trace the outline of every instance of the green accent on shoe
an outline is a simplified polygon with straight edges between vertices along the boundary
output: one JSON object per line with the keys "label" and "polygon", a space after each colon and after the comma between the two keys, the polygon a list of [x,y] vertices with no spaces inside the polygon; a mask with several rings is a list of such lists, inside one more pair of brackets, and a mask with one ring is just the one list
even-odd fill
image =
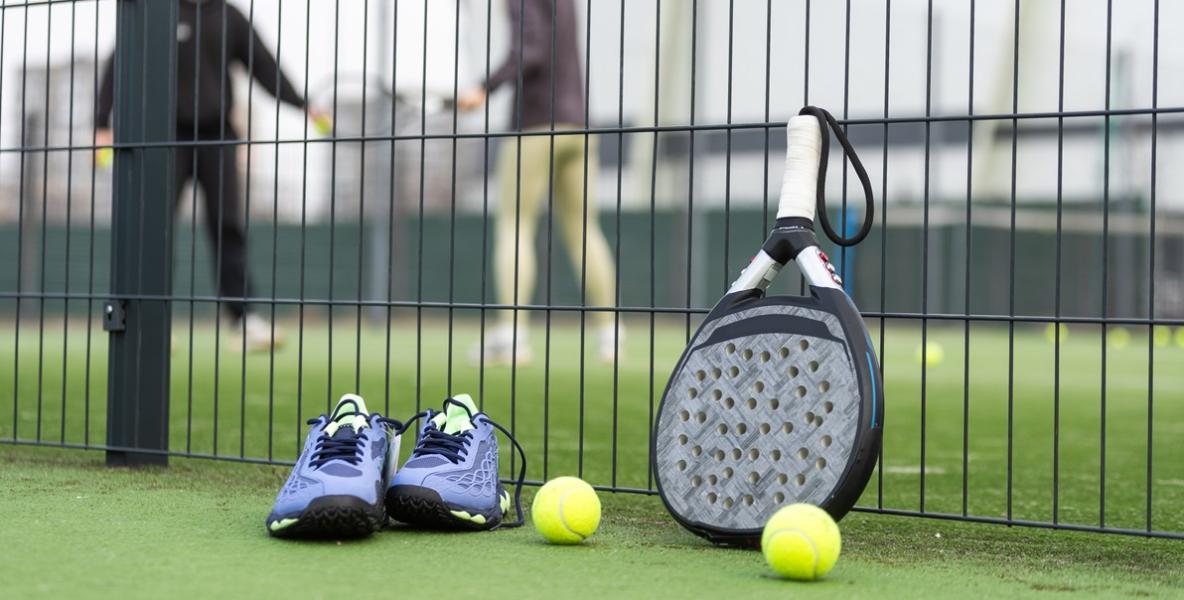
{"label": "green accent on shoe", "polygon": [[476,415],[479,411],[469,394],[460,394],[452,397],[454,402],[464,405],[468,410],[456,404],[448,403],[444,412],[436,414],[432,420],[436,427],[447,434],[454,435],[468,431],[474,428],[470,418],[470,414]]}
{"label": "green accent on shoe", "polygon": [[286,518],[271,522],[268,528],[272,531],[278,531],[298,522],[299,518]]}
{"label": "green accent on shoe", "polygon": [[325,428],[325,433],[330,436],[334,435],[339,428],[346,425],[352,426],[356,432],[368,426],[368,412],[363,398],[355,394],[344,394],[338,402],[331,417],[331,421]]}
{"label": "green accent on shoe", "polygon": [[472,522],[483,526],[486,522],[486,518],[482,514],[470,515],[467,511],[453,510],[450,511],[452,515],[460,519]]}

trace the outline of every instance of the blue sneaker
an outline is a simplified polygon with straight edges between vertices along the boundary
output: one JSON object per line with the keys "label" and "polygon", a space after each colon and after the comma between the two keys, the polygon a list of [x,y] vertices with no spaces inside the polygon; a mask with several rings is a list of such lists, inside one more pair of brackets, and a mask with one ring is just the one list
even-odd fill
{"label": "blue sneaker", "polygon": [[388,425],[395,424],[379,415],[368,413],[362,398],[351,393],[341,397],[330,417],[323,415],[308,422],[312,427],[306,439],[303,452],[278,496],[266,523],[268,534],[279,537],[360,537],[368,535],[382,527],[386,520],[381,494],[388,481],[398,455],[399,434],[389,432]]}
{"label": "blue sneaker", "polygon": [[[387,513],[393,518],[404,523],[434,528],[487,530],[500,526],[515,527],[523,524],[523,515],[519,500],[526,466],[522,448],[506,430],[478,410],[470,396],[460,395],[445,400],[441,412],[429,410],[414,416],[407,425],[420,418],[424,418],[416,445],[409,459],[392,479],[385,495]],[[499,456],[495,428],[507,435],[522,459],[513,505],[517,512],[517,522],[503,524],[503,519],[510,509],[511,499],[499,480]]]}

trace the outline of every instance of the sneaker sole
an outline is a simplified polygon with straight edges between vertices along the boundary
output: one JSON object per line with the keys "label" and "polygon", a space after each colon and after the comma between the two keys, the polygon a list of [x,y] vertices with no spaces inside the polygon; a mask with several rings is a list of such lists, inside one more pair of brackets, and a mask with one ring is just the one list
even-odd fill
{"label": "sneaker sole", "polygon": [[[462,507],[454,507],[444,501],[434,489],[420,486],[400,485],[388,489],[385,496],[387,514],[397,521],[426,528],[460,530],[488,530],[496,527],[502,522],[503,512],[500,506],[486,513],[479,512],[471,513]],[[506,493],[499,484],[499,498]]]}
{"label": "sneaker sole", "polygon": [[386,519],[382,504],[372,505],[359,498],[352,496],[326,496],[313,500],[298,516],[279,519],[269,519],[267,525],[268,533],[274,537],[287,538],[356,538],[369,536],[382,527]]}

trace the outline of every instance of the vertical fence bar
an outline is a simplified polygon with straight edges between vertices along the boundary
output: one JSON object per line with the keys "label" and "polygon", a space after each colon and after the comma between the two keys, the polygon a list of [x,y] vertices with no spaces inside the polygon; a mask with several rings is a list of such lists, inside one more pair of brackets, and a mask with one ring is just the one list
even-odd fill
{"label": "vertical fence bar", "polygon": [[[327,339],[325,414],[329,414],[332,409],[333,398],[334,350],[334,324],[335,258],[337,215],[337,185],[339,132],[335,127],[330,140],[329,204],[328,261],[329,266],[326,311]],[[332,123],[337,124],[340,118],[339,97],[341,2],[337,0],[334,4],[333,31],[332,76]],[[427,10],[425,5],[425,24]]]}
{"label": "vertical fence bar", "polygon": [[[620,368],[619,353],[624,350],[620,347],[621,311],[613,311],[613,329],[612,342],[614,346],[612,354],[613,381],[612,386],[612,454],[611,485],[615,488],[618,484],[618,443],[620,388]],[[624,166],[624,139],[622,131],[617,133],[617,166],[615,220],[615,244],[614,255],[619,262],[621,255],[621,241],[622,181]],[[625,16],[626,6],[624,0],[620,1],[618,67],[618,111],[617,128],[624,127],[625,37]],[[622,303],[621,294],[621,268],[615,269],[614,290],[614,307],[620,307]],[[602,325],[600,343],[604,342]]]}
{"label": "vertical fence bar", "polygon": [[[892,0],[888,0],[884,5],[884,64],[883,139],[880,158],[881,163],[880,182],[880,315],[886,313],[886,298],[888,291],[888,277],[883,274],[888,272],[888,107],[890,67],[892,67]],[[879,464],[876,468],[876,509],[884,510],[884,441],[881,435]],[[888,319],[880,316],[880,381],[884,380],[884,340],[884,323]]]}
{"label": "vertical fence bar", "polygon": [[[581,478],[584,474],[584,460],[586,433],[586,359],[585,353],[588,298],[587,265],[588,229],[590,193],[589,178],[592,174],[589,167],[590,136],[588,132],[590,125],[590,97],[586,95],[584,105],[584,119],[582,179],[581,203],[582,221],[580,260],[580,270],[579,351],[579,448],[578,473]],[[587,0],[585,17],[585,56],[592,56],[592,37],[591,33],[592,11],[592,1]],[[591,68],[584,68],[584,91],[591,90]],[[513,420],[515,403],[511,403],[511,417]],[[512,419],[512,432],[514,431]]]}
{"label": "vertical fence bar", "polygon": [[1099,467],[1098,527],[1105,528],[1107,432],[1107,334],[1109,265],[1110,205],[1111,117],[1110,113],[1111,107],[1112,15],[1112,2],[1107,0],[1105,57],[1106,57],[1104,99],[1105,114],[1104,120],[1102,209],[1103,215],[1101,265],[1100,344],[1101,350],[1100,385]]}
{"label": "vertical fence bar", "polygon": [[[191,299],[188,303],[187,344],[187,370],[186,381],[187,385],[186,414],[186,453],[192,452],[194,359],[194,341],[196,310],[196,303]],[[189,294],[196,297],[196,275],[197,267],[196,258],[198,186],[192,186],[189,234]],[[191,57],[177,57],[181,60],[192,60],[193,68],[193,89],[199,89],[201,66],[202,16],[203,4],[197,4],[194,21],[194,50]],[[196,174],[198,169],[197,148],[190,149],[190,172]],[[196,118],[192,127],[192,141],[196,142],[200,136]],[[193,114],[198,115],[200,95],[193,94]]]}
{"label": "vertical fence bar", "polygon": [[[219,453],[220,399],[221,395],[222,323],[223,304],[216,303],[214,315],[213,407],[212,438],[212,452],[216,457]],[[229,114],[228,98],[230,82],[226,76],[228,69],[228,9],[221,10],[219,51],[218,115],[224,116]],[[214,264],[215,293],[220,297],[226,293],[223,283],[224,274],[222,267],[225,256],[225,234],[223,226],[219,226],[212,237]],[[223,157],[225,152],[233,151],[234,147],[224,145],[227,139],[228,129],[227,119],[221,116],[218,127],[218,142],[217,185],[219,190],[225,189],[225,180],[229,175]],[[218,213],[223,220],[235,218],[226,214],[226,203],[232,200],[227,197],[221,197]],[[237,204],[238,199],[234,197],[233,202]]]}
{"label": "vertical fence bar", "polygon": [[[95,229],[96,183],[97,169],[92,166],[91,170],[89,196],[87,309],[84,370],[84,396],[83,443],[85,447],[90,447],[90,412],[92,349],[94,304],[93,300],[95,277]],[[94,4],[94,38],[92,54],[95,58],[92,68],[92,101],[97,105],[100,96],[99,91],[100,72],[98,56],[99,32],[99,4]],[[3,52],[4,11],[0,11],[0,64],[3,64],[2,56]],[[97,128],[91,128],[90,146],[96,146]],[[2,80],[0,80],[0,89],[2,89]]]}
{"label": "vertical fence bar", "polygon": [[[168,295],[171,288],[172,211],[174,194],[173,149],[161,146],[127,147],[131,144],[171,142],[174,137],[175,66],[177,9],[176,1],[144,0],[120,0],[117,6],[114,115],[116,143],[112,219],[112,295]],[[128,301],[109,301],[104,308],[106,328],[111,332],[109,346],[108,414],[106,459],[109,465],[167,464],[168,440],[171,307],[167,300],[138,298]],[[151,450],[156,453],[140,453],[128,448]]]}
{"label": "vertical fence bar", "polygon": [[[544,363],[543,386],[544,436],[544,473],[546,473],[549,453],[550,402],[552,351],[552,325],[553,313],[550,308],[553,304],[553,256],[555,197],[555,137],[552,133],[548,139],[547,198],[546,255],[546,286],[544,296],[547,309],[544,313]],[[555,103],[555,77],[551,77],[549,83],[549,129],[554,132],[556,126]],[[557,27],[552,26],[550,31],[548,69],[554,71],[556,62]],[[555,20],[556,4],[552,2],[550,17],[553,24]],[[511,455],[512,465],[515,458]]]}
{"label": "vertical fence bar", "polygon": [[13,358],[13,419],[12,432],[14,441],[18,439],[20,394],[20,350],[22,310],[22,293],[24,286],[24,275],[26,224],[26,204],[25,197],[27,150],[27,133],[28,119],[24,118],[27,113],[28,7],[22,13],[22,36],[21,79],[20,85],[21,93],[20,115],[22,115],[19,140],[22,148],[19,159],[18,184],[16,287],[18,293],[15,301]]}
{"label": "vertical fence bar", "polygon": [[71,240],[73,228],[73,195],[74,137],[76,54],[77,3],[70,5],[70,45],[67,132],[66,171],[67,175],[66,192],[66,212],[65,219],[66,229],[64,254],[66,263],[63,290],[66,296],[63,302],[63,313],[60,429],[60,443],[65,444],[67,425],[66,421],[69,374],[69,342],[70,278]]}
{"label": "vertical fence bar", "polygon": [[1019,126],[1018,115],[1018,102],[1020,35],[1020,19],[1021,11],[1020,0],[1016,0],[1014,6],[1013,32],[1012,95],[1010,188],[1009,257],[1008,316],[1013,318],[1008,319],[1008,382],[1007,405],[1007,465],[1006,488],[1006,516],[1008,521],[1013,520],[1014,450],[1015,330],[1016,254],[1017,164]]}
{"label": "vertical fence bar", "polygon": [[[394,137],[398,132],[398,103],[393,96],[390,102],[390,144],[387,210],[387,254],[385,262],[389,270],[394,264],[395,248],[395,217],[398,208],[395,185],[398,180],[396,157],[397,144]],[[387,302],[385,315],[384,372],[384,415],[391,415],[391,389],[392,375],[391,371],[392,331],[394,288],[394,277],[388,273],[386,277],[387,285]],[[391,30],[391,52],[389,58],[392,86],[398,79],[398,6],[391,6],[392,17]],[[484,292],[484,262],[482,266],[482,297],[481,304],[485,305]],[[478,396],[483,403],[484,395],[483,378],[482,377]],[[485,159],[488,155],[488,144],[486,140]],[[483,234],[482,249],[486,247]],[[486,63],[488,64],[488,51],[486,51]],[[484,309],[482,309],[482,321],[484,321]],[[483,231],[487,229],[483,222]],[[484,261],[485,252],[481,252]],[[482,323],[482,337],[484,328]]]}
{"label": "vertical fence bar", "polygon": [[730,265],[730,238],[732,203],[731,191],[732,185],[732,135],[734,68],[734,35],[735,7],[734,0],[729,0],[728,9],[727,58],[726,64],[727,74],[725,116],[725,122],[727,126],[724,131],[725,137],[724,178],[724,205],[723,240],[721,290],[727,290],[729,285]]}
{"label": "vertical fence bar", "polygon": [[[964,340],[963,344],[962,451],[962,492],[961,507],[963,516],[968,515],[969,489],[969,438],[970,428],[969,417],[970,403],[971,309],[972,229],[974,120],[967,120],[967,162],[965,223],[964,308],[965,319],[963,325]],[[975,0],[970,0],[968,60],[967,115],[974,116],[974,90],[975,30],[976,7]]]}
{"label": "vertical fence bar", "polygon": [[[247,141],[243,182],[244,221],[243,226],[244,235],[249,239],[251,216],[251,181],[253,148],[252,144],[253,107],[255,76],[255,58],[254,49],[256,32],[255,27],[255,0],[250,0],[248,8],[248,45],[246,61],[246,71],[249,75],[246,98],[246,123],[242,135]],[[239,319],[240,364],[239,427],[240,459],[246,456],[245,446],[247,425],[246,420],[246,400],[248,383],[247,361],[248,343],[246,311],[247,306],[244,300],[244,312]],[[249,269],[243,268],[240,284],[243,297],[253,296],[248,276]],[[235,152],[238,148],[233,145],[223,150],[227,152]],[[243,261],[249,265],[249,259],[244,257]],[[268,347],[268,352],[272,355],[273,349]]]}
{"label": "vertical fence bar", "polygon": [[[276,339],[276,311],[278,252],[279,210],[279,182],[281,146],[277,142],[273,147],[273,177],[272,202],[271,287],[272,301],[269,305],[270,337],[273,347]],[[275,393],[275,347],[269,352],[268,363],[268,429],[267,454],[269,462],[274,459]],[[277,29],[274,78],[278,82],[282,74],[283,44],[283,17],[282,4],[277,3],[276,21],[281,25]],[[281,102],[277,100],[275,104],[274,117],[274,127],[278,141],[280,129]]]}
{"label": "vertical fence bar", "polygon": [[[1055,525],[1059,520],[1060,498],[1060,437],[1061,415],[1060,405],[1061,399],[1061,347],[1062,325],[1060,321],[1062,302],[1061,290],[1062,276],[1063,191],[1064,159],[1064,115],[1057,118],[1057,172],[1056,195],[1057,220],[1056,224],[1055,279],[1054,321],[1053,430],[1052,507],[1052,521]],[[1065,25],[1066,1],[1062,0],[1060,6],[1059,30],[1058,79],[1058,113],[1064,113],[1065,83]]]}
{"label": "vertical fence bar", "polygon": [[690,340],[691,313],[693,293],[692,281],[694,248],[694,205],[695,153],[696,95],[698,47],[698,0],[692,0],[691,34],[691,50],[689,112],[689,123],[691,128],[688,132],[688,170],[687,179],[688,183],[687,200],[686,290],[684,337],[686,341]]}
{"label": "vertical fence bar", "polygon": [[927,425],[928,327],[928,321],[930,225],[930,210],[931,206],[930,189],[932,104],[933,58],[933,1],[929,0],[927,7],[926,28],[926,54],[924,148],[922,194],[923,204],[922,255],[921,336],[920,419],[920,436],[919,511],[925,513],[926,491]]}
{"label": "vertical fence bar", "polygon": [[[370,74],[369,67],[369,35],[370,31],[369,16],[370,1],[365,0],[362,9],[362,79],[359,136],[362,140],[358,144],[358,181],[357,192],[358,196],[357,219],[357,270],[358,276],[355,308],[354,393],[361,393],[362,347],[363,296],[366,286],[364,280],[365,268],[364,261],[367,238],[370,234],[365,212],[366,172],[367,122]],[[451,307],[450,309],[449,326],[448,383],[451,390]],[[386,277],[389,278],[389,263]],[[451,288],[451,267],[450,269],[450,290]],[[381,88],[381,80],[377,85]]]}
{"label": "vertical fence bar", "polygon": [[[46,269],[48,227],[49,165],[51,156],[48,150],[50,145],[51,93],[51,72],[50,53],[52,41],[52,19],[53,7],[46,4],[45,43],[46,56],[42,122],[43,129],[41,143],[44,149],[41,153],[41,184],[40,229],[39,278],[37,292],[44,293],[46,289]],[[38,319],[37,366],[37,397],[36,440],[41,442],[43,424],[45,336],[45,308],[47,299],[43,297],[37,301]]]}
{"label": "vertical fence bar", "polygon": [[1158,115],[1155,111],[1158,107],[1159,92],[1158,79],[1159,55],[1159,0],[1155,0],[1153,18],[1152,81],[1151,104],[1152,109],[1150,140],[1149,224],[1149,250],[1148,327],[1147,421],[1146,436],[1146,474],[1145,527],[1148,532],[1153,530],[1152,513],[1153,487],[1154,400],[1155,326],[1156,236],[1157,189]]}
{"label": "vertical fence bar", "polygon": [[[885,2],[884,53],[884,79],[882,141],[881,206],[880,213],[881,236],[880,285],[880,314],[886,313],[887,274],[888,232],[887,228],[888,164],[888,141],[889,129],[888,124],[890,92],[891,0]],[[884,466],[884,443],[881,435],[879,445],[877,475],[877,508],[883,510],[884,482],[883,476]],[[879,347],[880,379],[884,381],[885,361],[885,332],[888,321],[881,316],[879,324]]]}
{"label": "vertical fence bar", "polygon": [[[659,136],[657,130],[660,120],[659,107],[661,66],[660,62],[661,40],[661,0],[655,0],[655,15],[653,101],[653,134],[650,161],[649,210],[649,298],[650,302],[649,323],[648,368],[648,399],[647,432],[654,431],[655,401],[655,371],[656,323],[656,214],[657,165],[659,157]],[[653,469],[647,469],[647,489],[654,489]],[[650,451],[650,459],[646,464],[652,464],[654,453],[653,444],[646,444]]]}

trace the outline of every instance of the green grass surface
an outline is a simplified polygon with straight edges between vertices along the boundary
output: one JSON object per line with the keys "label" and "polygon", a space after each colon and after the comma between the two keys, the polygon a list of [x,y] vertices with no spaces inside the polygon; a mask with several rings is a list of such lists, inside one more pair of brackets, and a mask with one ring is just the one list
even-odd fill
{"label": "green grass surface", "polygon": [[620,596],[645,598],[750,597],[938,598],[957,594],[997,597],[1178,596],[1184,583],[1184,544],[1174,541],[1022,529],[856,514],[843,521],[844,553],[834,571],[822,582],[803,584],[774,580],[758,552],[717,549],[676,527],[653,497],[602,493],[606,516],[599,532],[582,547],[548,547],[531,528],[479,533],[431,533],[392,527],[364,541],[295,543],[268,538],[262,520],[287,470],[277,467],[175,460],[169,469],[113,470],[102,466],[100,455],[75,451],[0,447],[0,514],[6,515],[1,531],[7,555],[0,562],[0,585],[6,598],[118,597],[123,598],[198,597],[411,597],[538,598]]}
{"label": "green grass surface", "polygon": [[[324,574],[354,559],[371,571],[356,581],[390,585],[403,574],[416,581],[427,567],[470,557],[493,591],[551,595],[576,582],[580,590],[658,595],[784,592],[753,553],[710,549],[672,525],[655,498],[608,496],[604,531],[588,549],[548,549],[527,531],[461,536],[398,531],[344,547],[286,544],[266,539],[260,524],[287,469],[178,459],[168,471],[112,472],[98,466],[101,454],[0,446],[0,515],[33,515],[38,527],[4,527],[3,537],[21,549],[20,559],[0,563],[27,592],[117,591],[119,576],[143,580],[146,594],[179,578],[209,594],[239,590],[314,593]],[[309,309],[302,344],[294,321],[285,321],[289,344],[273,356],[228,350],[225,335],[217,342],[209,322],[197,322],[192,339],[179,318],[173,359],[170,437],[173,451],[292,461],[309,419],[342,392],[360,391],[375,408],[400,419],[438,402],[450,391],[477,393],[492,416],[515,430],[527,449],[532,480],[577,473],[594,484],[646,488],[649,413],[682,346],[685,332],[682,318],[659,318],[652,341],[648,320],[628,320],[628,356],[616,367],[596,364],[593,335],[587,336],[587,364],[581,370],[579,331],[572,320],[557,319],[547,369],[542,320],[535,317],[535,364],[519,369],[476,369],[464,357],[479,333],[474,321],[460,320],[451,335],[453,359],[449,365],[449,331],[437,310],[418,328],[412,311],[396,310],[390,333],[383,322],[334,321],[331,334],[323,312]],[[962,327],[930,326],[927,335],[944,349],[944,360],[924,371],[915,355],[921,340],[920,326],[895,325],[884,331],[886,418],[883,473],[874,474],[861,506],[916,510],[929,512],[962,513],[964,477],[967,514],[998,518],[1015,518],[1042,521],[1053,519],[1054,451],[1059,465],[1056,517],[1062,522],[1099,525],[1103,484],[1106,527],[1146,528],[1148,499],[1148,341],[1145,330],[1130,327],[1126,345],[1111,334],[1103,373],[1100,329],[1074,325],[1060,349],[1059,395],[1055,385],[1055,349],[1038,326],[1017,326],[1013,345],[1005,325],[973,325],[966,359]],[[1181,584],[1183,543],[856,514],[844,521],[847,554],[828,583],[793,589],[845,595],[896,591],[903,595],[948,594],[952,580],[1003,595],[1064,591],[1131,594],[1164,593]],[[105,441],[106,341],[101,331],[92,335],[88,394],[86,333],[75,318],[69,327],[50,320],[42,337],[34,323],[21,328],[18,352],[13,327],[0,334],[0,440],[17,439],[80,444]],[[1184,431],[1184,348],[1161,338],[1154,346],[1151,495],[1152,527],[1184,532],[1184,456],[1177,443]],[[1054,445],[1054,402],[1060,406],[1059,443]]]}

